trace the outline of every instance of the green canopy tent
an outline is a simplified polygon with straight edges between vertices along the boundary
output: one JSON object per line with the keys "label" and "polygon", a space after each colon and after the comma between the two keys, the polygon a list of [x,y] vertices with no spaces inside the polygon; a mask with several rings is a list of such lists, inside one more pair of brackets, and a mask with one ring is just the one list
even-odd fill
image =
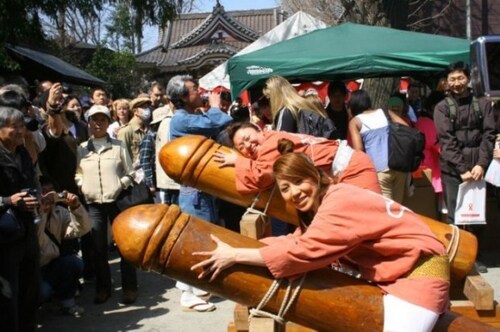
{"label": "green canopy tent", "polygon": [[469,64],[469,40],[400,30],[383,27],[346,23],[337,26],[313,31],[307,34],[287,40],[247,54],[231,58],[228,63],[228,71],[233,95],[237,96],[244,90],[256,85],[263,85],[267,78],[276,75],[284,76],[291,81],[308,81],[397,76],[412,76],[424,81],[431,79],[442,73],[449,63],[456,61],[463,61]]}

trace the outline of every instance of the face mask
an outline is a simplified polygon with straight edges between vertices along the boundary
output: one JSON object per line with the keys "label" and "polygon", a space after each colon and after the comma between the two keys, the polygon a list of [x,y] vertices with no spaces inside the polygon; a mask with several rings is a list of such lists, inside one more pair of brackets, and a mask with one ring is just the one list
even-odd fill
{"label": "face mask", "polygon": [[71,111],[67,111],[63,113],[65,114],[67,120],[73,123],[77,121],[77,117],[75,113]]}
{"label": "face mask", "polygon": [[141,119],[145,121],[149,121],[151,119],[152,113],[151,109],[147,108],[143,108],[140,114]]}
{"label": "face mask", "polygon": [[35,131],[38,129],[38,125],[39,125],[37,120],[29,117],[25,117],[24,119],[25,127],[30,131]]}

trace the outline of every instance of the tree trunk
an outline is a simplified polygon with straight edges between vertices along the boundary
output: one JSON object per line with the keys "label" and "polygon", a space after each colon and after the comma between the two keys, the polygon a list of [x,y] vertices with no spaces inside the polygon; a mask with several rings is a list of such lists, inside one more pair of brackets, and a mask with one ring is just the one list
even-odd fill
{"label": "tree trunk", "polygon": [[399,78],[372,78],[370,79],[366,79],[364,80],[362,88],[368,92],[372,100],[372,104],[374,108],[380,108],[387,109],[388,101],[391,94],[395,91],[399,91]]}

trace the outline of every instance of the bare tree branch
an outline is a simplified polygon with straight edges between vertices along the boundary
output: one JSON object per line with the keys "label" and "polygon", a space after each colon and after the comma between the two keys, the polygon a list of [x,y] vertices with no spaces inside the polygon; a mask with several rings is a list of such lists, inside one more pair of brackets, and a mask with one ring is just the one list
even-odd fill
{"label": "bare tree branch", "polygon": [[426,17],[416,21],[408,24],[408,28],[411,30],[415,30],[416,31],[420,30],[419,28],[424,25],[428,22],[430,23],[439,18],[445,15],[453,3],[453,0],[448,0],[448,3],[444,6],[442,8],[439,12],[434,15],[430,17]]}

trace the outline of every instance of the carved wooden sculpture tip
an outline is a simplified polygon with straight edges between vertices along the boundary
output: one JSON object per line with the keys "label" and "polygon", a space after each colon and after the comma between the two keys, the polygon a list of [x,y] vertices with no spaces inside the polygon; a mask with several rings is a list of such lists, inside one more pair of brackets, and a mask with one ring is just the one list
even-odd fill
{"label": "carved wooden sculpture tip", "polygon": [[[197,165],[199,160],[215,142],[203,136],[194,135],[190,135],[175,139],[164,145],[160,152],[159,160],[162,167],[165,171],[167,175],[179,183],[190,185],[190,178],[193,174],[193,170]],[[209,145],[205,148],[202,148],[202,145]]]}
{"label": "carved wooden sculpture tip", "polygon": [[168,257],[168,248],[164,248],[163,245],[171,229],[181,214],[179,207],[174,205],[170,206],[163,204],[158,204],[152,205],[147,204],[133,207],[126,210],[119,214],[113,222],[113,234],[115,241],[119,248],[120,252],[124,258],[134,265],[148,271],[155,266],[159,267],[163,265],[160,258],[165,256],[161,250],[165,250]]}

